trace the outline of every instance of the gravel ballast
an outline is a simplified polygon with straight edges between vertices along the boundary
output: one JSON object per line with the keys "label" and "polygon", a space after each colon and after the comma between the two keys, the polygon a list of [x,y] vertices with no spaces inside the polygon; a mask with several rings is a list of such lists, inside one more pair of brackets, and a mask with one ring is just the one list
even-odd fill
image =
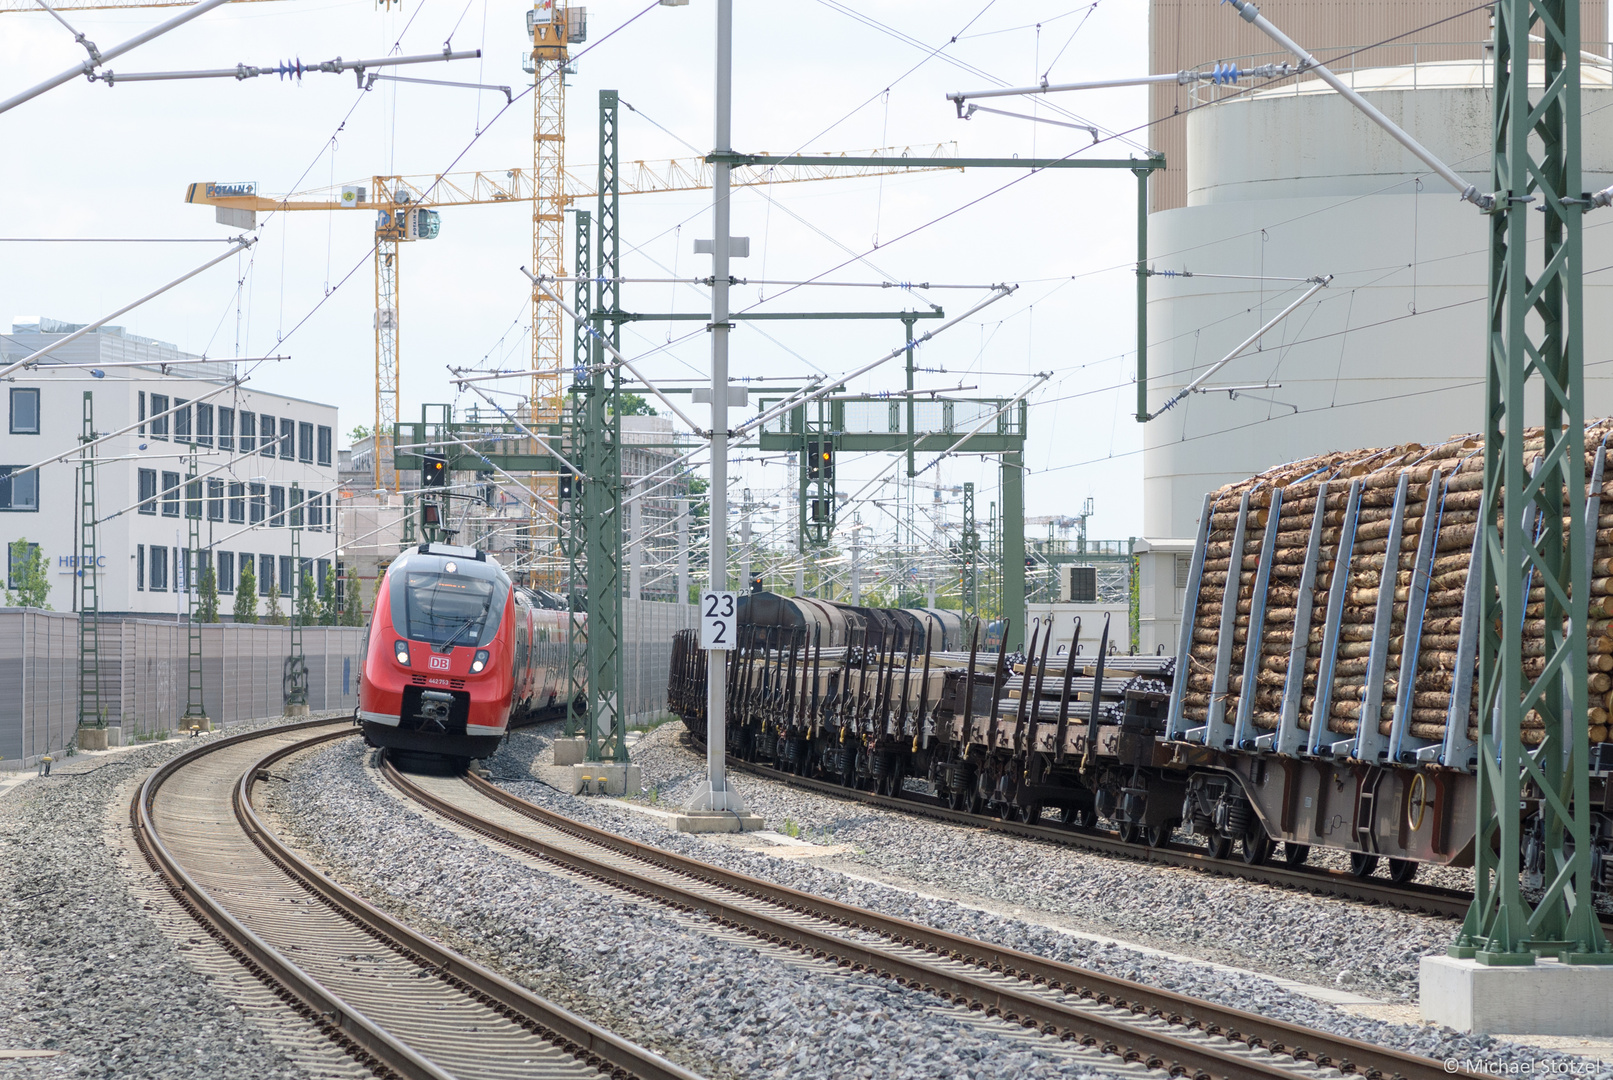
{"label": "gravel ballast", "polygon": [[[0,991],[0,1047],[13,1050],[59,1050],[58,1057],[0,1060],[0,1077],[152,1077],[205,1080],[237,1075],[279,1080],[306,1076],[186,961],[179,945],[159,927],[141,894],[150,892],[151,870],[143,860],[128,861],[120,832],[128,834],[127,802],[135,784],[153,768],[198,743],[187,739],[106,754],[77,755],[55,763],[52,775],[26,781],[0,796]],[[250,727],[237,724],[221,734],[233,735]]]}
{"label": "gravel ballast", "polygon": [[[1419,957],[1444,951],[1455,929],[1454,922],[1169,868],[1131,863],[1038,842],[938,822],[823,796],[752,777],[729,774],[751,811],[809,841],[851,848],[814,864],[774,858],[730,838],[692,836],[671,831],[669,822],[616,804],[618,800],[572,797],[526,777],[543,756],[554,729],[515,731],[487,766],[494,780],[525,799],[656,846],[858,906],[1277,1018],[1434,1057],[1504,1062],[1571,1062],[1581,1071],[1588,1063],[1541,1049],[1422,1025],[1394,1024],[1346,1012],[1275,984],[1261,974],[1346,990],[1390,1002],[1415,1003]],[[639,800],[667,810],[682,806],[704,777],[704,758],[684,745],[682,723],[668,723],[647,734],[632,749],[647,791]],[[1048,923],[1144,946],[1142,950],[1063,933]],[[1613,1078],[1613,1063],[1602,1063],[1594,1075]],[[1176,954],[1160,958],[1147,948]]]}
{"label": "gravel ballast", "polygon": [[896,1077],[1046,1078],[1091,1075],[1093,1070],[1069,1060],[1071,1048],[988,1021],[973,1020],[932,997],[871,976],[851,975],[765,947],[696,916],[599,888],[454,830],[400,801],[367,765],[371,751],[351,740],[282,764],[263,798],[277,828],[345,886],[548,998],[709,1077]]}

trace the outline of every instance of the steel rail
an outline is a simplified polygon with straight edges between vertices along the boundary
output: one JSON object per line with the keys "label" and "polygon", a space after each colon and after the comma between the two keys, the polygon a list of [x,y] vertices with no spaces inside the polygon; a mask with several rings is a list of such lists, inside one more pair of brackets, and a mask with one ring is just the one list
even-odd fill
{"label": "steel rail", "polygon": [[1368,903],[1447,918],[1462,918],[1471,904],[1471,893],[1431,886],[1398,886],[1386,880],[1357,877],[1346,872],[1267,863],[1249,864],[1237,859],[1216,859],[1196,848],[1174,844],[1155,847],[1096,832],[1018,822],[962,811],[912,797],[895,798],[792,774],[729,756],[730,768],[816,793],[943,821],[1078,848],[1130,860],[1189,869],[1216,876],[1233,877],[1273,886]]}
{"label": "steel rail", "polygon": [[[1367,1077],[1433,1080],[1450,1075],[1443,1063],[1278,1021],[877,913],[705,863],[632,840],[536,806],[473,774],[465,779],[473,791],[541,825],[605,849],[737,895],[739,904],[620,868],[581,851],[569,850],[490,821],[416,784],[384,760],[382,773],[404,794],[456,822],[501,843],[625,889],[688,910],[702,911],[724,925],[859,971],[867,971],[1050,1034],[1058,1034],[1179,1075],[1234,1077],[1293,1077],[1296,1063],[1305,1062]],[[1045,989],[1225,1039],[1234,1045],[1227,1050],[1100,1013],[1047,996]],[[886,937],[889,945],[853,941],[745,906],[742,900],[759,901],[791,913]],[[1287,1064],[1248,1056],[1257,1047],[1291,1059]],[[932,954],[918,961],[897,951],[902,946]],[[980,976],[956,972],[947,962],[982,969]],[[1022,990],[990,979],[1002,975],[1028,985]]]}
{"label": "steel rail", "polygon": [[454,1080],[454,1076],[358,1010],[252,930],[200,885],[160,835],[155,811],[157,790],[187,767],[222,749],[299,729],[336,728],[271,750],[253,761],[232,785],[230,798],[237,824],[265,857],[342,919],[477,1004],[548,1042],[586,1066],[607,1075],[652,1080],[701,1080],[696,1075],[547,1001],[421,935],[336,885],[277,839],[251,806],[253,785],[268,777],[268,768],[280,760],[324,743],[357,734],[346,717],[277,727],[218,740],[174,758],[148,777],[131,803],[131,816],[142,851],[186,910],[238,960],[363,1063],[389,1076]]}
{"label": "steel rail", "polygon": [[[169,891],[197,922],[252,973],[276,989],[294,1010],[310,1021],[367,1067],[384,1070],[383,1075],[444,1080],[453,1080],[331,993],[312,977],[245,926],[197,884],[159,836],[153,820],[155,794],[162,784],[204,755],[262,736],[258,731],[222,739],[172,758],[144,781],[131,804],[131,820],[138,844],[150,865],[165,879]],[[306,746],[348,734],[340,729],[300,744]],[[312,721],[292,727],[319,727],[330,721]]]}

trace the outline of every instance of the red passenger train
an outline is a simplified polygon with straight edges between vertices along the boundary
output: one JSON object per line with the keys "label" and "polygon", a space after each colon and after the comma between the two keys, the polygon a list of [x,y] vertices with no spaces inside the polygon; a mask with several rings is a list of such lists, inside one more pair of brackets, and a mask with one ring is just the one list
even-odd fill
{"label": "red passenger train", "polygon": [[511,725],[542,718],[546,713],[564,708],[569,658],[569,619],[562,598],[517,588],[503,568],[479,549],[425,543],[393,561],[378,589],[368,630],[360,686],[359,718],[369,745],[466,762],[493,754]]}

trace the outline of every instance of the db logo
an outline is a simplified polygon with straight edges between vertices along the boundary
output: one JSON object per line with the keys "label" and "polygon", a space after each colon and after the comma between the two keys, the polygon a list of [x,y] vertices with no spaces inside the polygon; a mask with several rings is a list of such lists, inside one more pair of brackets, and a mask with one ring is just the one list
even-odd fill
{"label": "db logo", "polygon": [[450,661],[448,657],[430,656],[430,669],[447,671],[450,666]]}

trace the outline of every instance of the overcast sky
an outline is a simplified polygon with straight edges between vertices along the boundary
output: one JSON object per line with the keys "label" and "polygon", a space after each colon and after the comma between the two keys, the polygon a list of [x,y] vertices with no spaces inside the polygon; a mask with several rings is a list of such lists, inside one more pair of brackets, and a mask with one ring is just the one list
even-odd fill
{"label": "overcast sky", "polygon": [[[1027,514],[1070,514],[1095,497],[1094,537],[1123,537],[1140,531],[1140,440],[1132,409],[1135,182],[1130,172],[974,170],[772,187],[735,194],[734,233],[751,237],[751,258],[734,262],[735,274],[759,279],[1019,284],[1019,291],[924,348],[920,386],[978,385],[980,394],[1011,394],[1036,370],[1056,373],[1032,401]],[[111,86],[75,81],[0,117],[2,236],[225,238],[210,209],[182,203],[190,181],[254,181],[269,195],[392,174],[531,168],[531,96],[505,109],[503,94],[393,83],[362,94],[350,74]],[[734,142],[738,150],[823,151],[954,142],[963,156],[1062,156],[1092,142],[1085,132],[994,115],[958,121],[946,91],[1146,73],[1147,16],[1142,0],[1090,3],[741,1],[736,4]],[[213,356],[289,353],[291,360],[256,371],[255,385],[337,403],[344,428],[372,421],[373,214],[280,213],[259,230],[257,247],[119,320],[132,331]],[[377,56],[481,48],[483,60],[415,67],[411,76],[526,87],[524,6],[507,0],[413,0],[386,10],[366,1],[238,0],[112,63],[127,72]],[[445,365],[525,367],[530,358],[528,287],[518,268],[532,261],[528,204],[446,208],[439,239],[406,245],[401,269],[402,415],[417,416],[421,402],[457,401]],[[588,5],[589,41],[567,89],[568,163],[594,163],[598,90],[614,87],[638,112],[622,111],[621,160],[692,157],[712,146],[714,2],[695,0],[680,9],[606,0]],[[206,260],[213,244],[0,243],[0,333],[19,315],[88,322]],[[734,334],[733,373],[774,377],[850,371],[900,343],[900,322],[744,326]],[[711,235],[706,192],[624,198],[625,273],[641,277],[710,273],[710,258],[692,254],[694,239]],[[0,98],[81,61],[72,38],[43,13],[0,15]],[[680,324],[629,325],[623,346],[653,378],[688,380],[709,372],[709,338]],[[961,313],[983,290],[796,289],[760,310],[891,310],[934,302]],[[1066,95],[1057,103],[1110,132],[1132,132],[1085,153],[1123,158],[1143,151],[1144,91]],[[105,49],[173,11],[74,12],[69,18]],[[627,310],[696,310],[709,302],[703,289],[655,284],[624,289]],[[928,471],[926,480],[981,482],[981,513],[994,494],[996,470],[962,458]],[[759,491],[786,481],[783,469],[746,464],[739,483]],[[854,490],[884,462],[841,462],[841,489]],[[857,390],[901,387],[899,362],[863,379]],[[755,284],[734,289],[735,307],[755,304],[765,292]],[[1047,467],[1113,456],[1114,460],[1039,476]],[[1010,100],[1002,107],[1051,116],[1045,107]]]}

